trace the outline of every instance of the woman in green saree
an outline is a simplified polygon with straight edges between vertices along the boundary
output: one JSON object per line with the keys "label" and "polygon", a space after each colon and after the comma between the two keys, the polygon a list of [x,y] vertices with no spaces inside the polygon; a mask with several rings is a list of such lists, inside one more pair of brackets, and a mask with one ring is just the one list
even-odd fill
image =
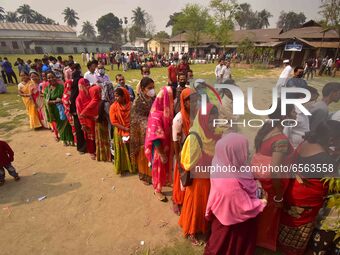
{"label": "woman in green saree", "polygon": [[48,122],[54,123],[57,128],[59,135],[56,139],[57,141],[62,140],[65,146],[72,145],[74,140],[73,138],[72,129],[66,117],[61,108],[62,104],[61,100],[63,95],[64,90],[64,86],[62,84],[58,84],[57,78],[53,72],[47,72],[47,79],[49,83],[48,87],[45,89],[44,93],[45,105],[47,114]]}

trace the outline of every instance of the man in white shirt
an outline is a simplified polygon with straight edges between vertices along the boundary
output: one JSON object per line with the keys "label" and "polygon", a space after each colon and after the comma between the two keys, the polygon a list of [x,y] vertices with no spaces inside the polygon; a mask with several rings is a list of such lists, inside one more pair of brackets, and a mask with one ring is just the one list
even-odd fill
{"label": "man in white shirt", "polygon": [[219,63],[216,67],[215,69],[215,73],[217,84],[221,84],[222,82],[222,77],[223,73],[222,73],[224,66],[224,60],[222,59],[220,59]]}
{"label": "man in white shirt", "polygon": [[333,60],[334,59],[330,58],[329,59],[326,66],[326,74],[330,76],[331,74],[331,72],[333,64]]}
{"label": "man in white shirt", "polygon": [[228,59],[225,63],[225,64],[222,69],[221,74],[222,72],[221,76],[222,74],[222,83],[227,80],[231,80],[232,78],[231,71],[230,62]]}
{"label": "man in white shirt", "polygon": [[280,94],[281,88],[286,86],[286,84],[290,76],[293,69],[290,64],[290,61],[287,59],[283,61],[284,66],[284,70],[281,73],[279,77],[279,79],[276,85],[276,86],[278,90],[278,94]]}
{"label": "man in white shirt", "polygon": [[95,72],[98,65],[98,61],[95,60],[93,61],[88,62],[87,67],[88,67],[88,71],[84,74],[84,79],[87,79],[89,82],[91,86],[98,83],[98,78],[96,72]]}

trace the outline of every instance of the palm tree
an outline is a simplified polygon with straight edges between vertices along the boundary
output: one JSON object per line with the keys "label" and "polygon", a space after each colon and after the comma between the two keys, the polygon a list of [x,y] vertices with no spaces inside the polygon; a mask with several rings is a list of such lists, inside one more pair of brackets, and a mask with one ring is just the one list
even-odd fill
{"label": "palm tree", "polygon": [[62,15],[63,13],[64,17],[64,22],[66,22],[68,26],[72,27],[76,27],[78,23],[77,24],[77,20],[79,20],[78,13],[74,10],[68,7],[63,11]]}
{"label": "palm tree", "polygon": [[265,9],[264,9],[257,14],[259,22],[259,26],[262,28],[264,27],[268,28],[270,24],[269,23],[269,18],[273,17],[273,16],[270,12]]}
{"label": "palm tree", "polygon": [[19,22],[19,19],[17,15],[17,12],[7,12],[6,18],[6,22],[14,22],[12,23],[16,22]]}
{"label": "palm tree", "polygon": [[3,7],[0,7],[0,21],[4,21],[6,19],[6,15],[5,11]]}
{"label": "palm tree", "polygon": [[132,10],[133,14],[132,20],[135,26],[141,28],[144,32],[146,28],[146,13],[145,11],[140,8],[142,7],[138,7],[134,10]]}
{"label": "palm tree", "polygon": [[45,17],[41,14],[35,11],[34,12],[34,23],[41,24],[45,24],[46,20],[46,17]]}
{"label": "palm tree", "polygon": [[53,19],[47,18],[46,17],[45,24],[55,25],[56,23]]}
{"label": "palm tree", "polygon": [[94,38],[96,36],[96,32],[94,26],[88,21],[84,21],[86,22],[83,22],[81,34],[82,35],[89,38]]}
{"label": "palm tree", "polygon": [[21,22],[28,23],[34,23],[34,11],[29,5],[25,4],[24,4],[17,9],[17,13],[20,14],[19,19]]}

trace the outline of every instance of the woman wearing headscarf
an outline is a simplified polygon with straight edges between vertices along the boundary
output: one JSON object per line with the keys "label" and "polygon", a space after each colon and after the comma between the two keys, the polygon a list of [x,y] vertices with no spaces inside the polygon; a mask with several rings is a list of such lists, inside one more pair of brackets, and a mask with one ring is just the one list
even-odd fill
{"label": "woman wearing headscarf", "polygon": [[47,73],[47,78],[49,82],[49,86],[44,91],[45,104],[48,114],[48,121],[53,124],[53,128],[57,130],[60,137],[56,137],[56,140],[62,140],[65,146],[67,146],[74,141],[72,133],[72,129],[63,111],[62,102],[61,100],[63,95],[64,87],[62,84],[58,83],[57,79],[54,73],[51,71]]}
{"label": "woman wearing headscarf", "polygon": [[77,112],[76,104],[76,100],[79,94],[79,88],[78,84],[80,80],[82,77],[79,64],[76,64],[76,67],[72,75],[72,78],[71,93],[69,101],[70,101],[70,114],[72,114],[76,136],[75,140],[77,144],[77,151],[82,154],[87,152],[86,139],[85,141],[84,133],[80,124]]}
{"label": "woman wearing headscarf", "polygon": [[187,186],[185,190],[185,195],[179,220],[179,224],[183,231],[183,235],[190,238],[194,245],[198,245],[200,244],[197,238],[197,234],[207,234],[208,228],[208,223],[205,217],[206,206],[207,204],[210,187],[209,177],[205,176],[201,176],[199,172],[195,172],[197,167],[201,169],[211,165],[211,163],[215,150],[215,144],[218,138],[214,131],[213,122],[214,119],[218,118],[218,111],[216,107],[211,104],[207,104],[207,114],[203,115],[201,111],[197,114],[189,133],[184,143],[181,153],[181,167],[186,171],[190,171],[191,178],[194,171],[197,175],[192,181],[191,185]]}
{"label": "woman wearing headscarf", "polygon": [[79,81],[78,85],[79,89],[79,93],[77,98],[76,101],[76,105],[77,113],[86,141],[87,152],[90,154],[91,159],[95,160],[96,159],[95,152],[95,123],[85,116],[82,115],[82,113],[86,107],[87,107],[91,100],[91,97],[89,92],[90,86],[89,81],[83,78],[82,77]]}
{"label": "woman wearing headscarf", "polygon": [[48,125],[46,112],[44,106],[44,100],[43,95],[40,90],[39,88],[40,82],[40,76],[38,72],[34,71],[30,71],[30,77],[32,82],[31,85],[31,91],[32,97],[37,109],[39,116],[40,121],[44,128],[48,128]]}
{"label": "woman wearing headscarf", "polygon": [[[306,253],[306,249],[314,228],[316,217],[319,211],[322,207],[327,196],[328,185],[321,179],[327,177],[338,176],[338,167],[335,159],[330,156],[329,149],[333,141],[339,141],[340,136],[339,129],[339,125],[331,126],[331,122],[325,123],[321,122],[314,131],[307,132],[305,136],[305,141],[296,149],[296,165],[301,166],[304,171],[300,171],[296,178],[291,180],[284,197],[285,205],[285,209],[282,214],[279,237],[279,248],[282,253],[286,255],[321,254],[331,254],[313,250],[314,252]],[[317,245],[322,246],[330,240],[325,240]]]}
{"label": "woman wearing headscarf", "polygon": [[[86,130],[91,130],[91,135],[94,131],[95,149],[96,159],[99,161],[110,161],[111,159],[108,132],[107,123],[104,123],[104,118],[103,120],[104,115],[103,110],[104,110],[103,105],[101,99],[101,86],[95,85],[90,87],[89,92],[90,97],[90,101],[83,111],[79,114],[86,120],[84,126]],[[99,114],[99,110],[101,110],[100,118],[98,122]]]}
{"label": "woman wearing headscarf", "polygon": [[115,169],[117,174],[124,174],[124,172],[128,172],[133,173],[133,170],[131,166],[129,155],[130,124],[130,112],[131,108],[130,95],[128,91],[124,88],[120,87],[115,89],[115,97],[116,101],[111,105],[110,110],[110,119],[111,123],[114,127],[114,159]]}
{"label": "woman wearing headscarf", "polygon": [[20,75],[22,81],[18,84],[18,92],[20,96],[21,96],[27,112],[29,118],[30,126],[31,129],[36,129],[42,127],[42,125],[39,118],[39,114],[37,110],[37,108],[34,102],[31,89],[32,82],[28,73],[26,72],[21,72]]}
{"label": "woman wearing headscarf", "polygon": [[173,91],[171,86],[165,86],[159,92],[153,104],[148,118],[148,122],[145,141],[145,155],[151,164],[152,172],[152,181],[154,189],[154,193],[158,200],[163,202],[167,202],[167,198],[162,192],[162,187],[171,182],[172,170],[172,158],[173,154],[171,132],[171,128],[174,112],[174,108]]}
{"label": "woman wearing headscarf", "polygon": [[[267,201],[265,198],[257,198],[256,194],[259,187],[251,174],[216,173],[210,173],[210,182],[211,184],[209,197],[207,205],[206,214],[211,223],[211,235],[205,249],[204,255],[220,254],[227,255],[253,255],[255,251],[256,241],[256,216],[265,208]],[[212,161],[212,167],[232,166],[239,170],[247,164],[249,152],[248,147],[248,141],[245,136],[235,133],[230,133],[222,137],[216,144],[214,157]]]}
{"label": "woman wearing headscarf", "polygon": [[[275,122],[268,121],[264,125],[258,132],[255,138],[255,145],[256,153],[252,159],[252,165],[259,166],[261,170],[263,165],[264,166],[280,167],[291,163],[294,150],[289,141],[287,136],[283,134],[283,127],[280,122],[286,119],[296,119],[296,113],[294,109],[294,105],[286,105],[286,116],[281,115],[281,101],[278,100],[277,109],[267,117],[272,120],[280,120]],[[284,173],[267,172],[256,173],[256,177],[260,180],[264,190],[268,193],[268,203],[266,207],[259,216],[257,222],[258,226],[257,241],[257,246],[274,251],[277,249],[277,241],[279,230],[279,225],[282,213],[284,198],[283,198],[289,182],[289,177],[284,175]]]}
{"label": "woman wearing headscarf", "polygon": [[148,161],[145,155],[144,150],[144,145],[146,133],[148,118],[152,105],[155,99],[155,87],[154,82],[151,78],[145,77],[140,81],[140,91],[137,97],[134,101],[131,110],[131,119],[130,142],[130,156],[132,168],[139,173],[139,178],[144,184],[148,185],[152,184],[152,178],[151,171],[148,165]]}
{"label": "woman wearing headscarf", "polygon": [[185,191],[181,189],[180,180],[180,175],[178,165],[180,162],[180,155],[182,143],[184,142],[189,133],[190,125],[190,97],[194,92],[191,88],[186,88],[182,90],[179,98],[180,102],[180,111],[178,112],[173,120],[172,131],[172,135],[174,146],[174,150],[176,162],[174,172],[173,192],[172,196],[173,204],[173,209],[175,213],[179,215],[181,207],[183,203]]}

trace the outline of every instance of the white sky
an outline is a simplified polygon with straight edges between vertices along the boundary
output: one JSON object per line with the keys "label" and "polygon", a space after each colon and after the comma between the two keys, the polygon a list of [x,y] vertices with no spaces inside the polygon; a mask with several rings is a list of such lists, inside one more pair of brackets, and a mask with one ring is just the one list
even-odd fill
{"label": "white sky", "polygon": [[[35,10],[48,17],[53,19],[63,25],[64,23],[62,12],[67,6],[77,11],[80,19],[76,29],[79,33],[81,29],[81,25],[84,21],[88,20],[95,25],[96,20],[101,16],[111,12],[120,18],[125,16],[129,18],[129,23],[131,23],[132,10],[139,6],[146,11],[152,16],[157,31],[165,30],[170,33],[170,29],[164,28],[167,22],[170,14],[180,11],[187,3],[198,3],[208,7],[209,0],[125,0],[50,0],[0,0],[0,6],[7,11],[15,11],[21,4],[28,4]],[[281,10],[287,11],[304,12],[307,19],[321,19],[318,13],[321,0],[238,0],[238,3],[246,2],[251,4],[253,10],[261,10],[265,8],[272,13],[274,17],[270,19],[271,27],[276,27],[276,23]]]}

